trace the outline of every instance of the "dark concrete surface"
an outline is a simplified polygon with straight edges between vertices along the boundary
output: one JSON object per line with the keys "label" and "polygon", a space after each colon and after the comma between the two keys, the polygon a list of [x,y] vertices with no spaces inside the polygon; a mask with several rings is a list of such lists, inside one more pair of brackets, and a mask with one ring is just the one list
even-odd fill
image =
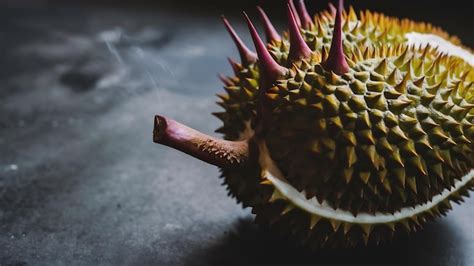
{"label": "dark concrete surface", "polygon": [[[387,246],[353,250],[324,250],[312,253],[293,248],[289,243],[254,225],[249,209],[243,209],[228,197],[215,168],[175,151],[152,143],[152,120],[155,113],[164,114],[205,132],[211,132],[220,125],[209,113],[218,110],[214,95],[222,87],[216,77],[217,72],[230,73],[225,57],[236,56],[234,48],[220,23],[216,12],[199,13],[191,10],[133,7],[107,8],[103,6],[42,4],[36,2],[27,6],[5,6],[0,8],[0,265],[184,265],[321,264],[474,265],[474,200],[470,199],[443,218],[428,225],[425,230]],[[468,18],[457,32],[472,32]],[[243,24],[236,24],[240,32],[245,31]]]}

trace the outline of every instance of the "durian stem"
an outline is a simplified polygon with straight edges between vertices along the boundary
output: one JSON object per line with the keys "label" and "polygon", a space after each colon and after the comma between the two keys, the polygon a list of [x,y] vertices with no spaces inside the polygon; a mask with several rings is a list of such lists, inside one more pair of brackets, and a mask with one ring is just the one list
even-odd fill
{"label": "durian stem", "polygon": [[254,145],[250,145],[248,141],[229,141],[217,139],[197,131],[173,120],[157,115],[154,122],[153,141],[173,148],[183,152],[203,161],[222,168],[238,167],[243,165],[252,160],[252,158],[256,158],[255,153]]}

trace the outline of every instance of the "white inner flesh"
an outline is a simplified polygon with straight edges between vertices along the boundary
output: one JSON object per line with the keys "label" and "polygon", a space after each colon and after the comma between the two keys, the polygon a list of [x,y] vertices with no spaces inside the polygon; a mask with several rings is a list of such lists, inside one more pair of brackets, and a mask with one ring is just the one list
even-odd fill
{"label": "white inner flesh", "polygon": [[472,66],[474,66],[474,54],[467,50],[455,45],[448,41],[436,35],[413,32],[411,32],[404,35],[407,40],[406,44],[411,45],[426,47],[428,44],[433,47],[437,47],[440,52],[450,55],[458,57],[464,60]]}
{"label": "white inner flesh", "polygon": [[474,178],[474,170],[472,170],[460,180],[459,179],[451,189],[446,189],[441,193],[433,197],[429,202],[411,207],[406,207],[392,214],[377,212],[375,214],[367,213],[359,213],[356,217],[348,211],[337,209],[333,209],[325,200],[320,204],[315,197],[307,199],[304,191],[300,192],[293,187],[285,178],[279,169],[269,155],[268,150],[265,144],[261,144],[260,151],[260,163],[263,170],[264,168],[265,177],[270,180],[277,190],[294,205],[312,214],[330,219],[353,223],[365,224],[388,223],[412,217],[430,209],[438,204],[463,187]]}

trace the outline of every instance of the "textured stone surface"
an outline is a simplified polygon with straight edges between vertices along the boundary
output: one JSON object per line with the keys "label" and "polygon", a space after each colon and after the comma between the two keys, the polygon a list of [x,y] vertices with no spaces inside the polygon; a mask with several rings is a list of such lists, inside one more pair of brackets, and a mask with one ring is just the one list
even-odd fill
{"label": "textured stone surface", "polygon": [[[388,246],[354,250],[328,250],[312,253],[297,250],[270,233],[255,227],[249,210],[244,210],[226,195],[216,168],[165,147],[152,144],[151,135],[153,114],[161,113],[205,132],[212,132],[220,123],[209,113],[218,110],[213,96],[221,86],[215,75],[219,72],[230,73],[225,57],[236,53],[217,15],[187,13],[184,20],[176,21],[177,14],[161,10],[131,9],[111,9],[74,6],[39,5],[26,8],[1,8],[0,16],[0,265],[123,264],[144,265],[236,265],[262,263],[378,263],[429,265],[474,265],[473,199],[455,208],[447,217],[430,224],[427,228],[408,239],[401,239]],[[236,25],[241,33],[245,25]]]}

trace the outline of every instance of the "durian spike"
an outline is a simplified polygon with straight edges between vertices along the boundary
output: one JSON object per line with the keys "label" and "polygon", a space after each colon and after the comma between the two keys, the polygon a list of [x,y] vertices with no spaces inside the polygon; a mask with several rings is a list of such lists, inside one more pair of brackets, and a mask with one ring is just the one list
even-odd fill
{"label": "durian spike", "polygon": [[238,76],[241,70],[241,66],[231,58],[229,57],[228,56],[228,61],[232,68],[235,75]]}
{"label": "durian spike", "polygon": [[328,6],[329,10],[332,16],[334,17],[336,14],[337,10],[335,6],[331,3],[329,1]]}
{"label": "durian spike", "polygon": [[244,11],[244,16],[247,22],[248,26],[250,32],[257,52],[259,65],[259,69],[261,77],[260,82],[262,83],[259,85],[266,89],[270,88],[274,83],[288,72],[288,69],[281,66],[276,62],[268,51],[265,45],[259,36],[253,24],[246,13]]}
{"label": "durian spike", "polygon": [[218,78],[223,82],[225,86],[230,86],[234,85],[230,79],[221,74],[218,74]]}
{"label": "durian spike", "polygon": [[288,65],[298,60],[311,57],[312,50],[308,46],[301,35],[300,29],[297,24],[295,18],[295,13],[289,4],[287,9],[288,17],[289,28],[290,42],[290,49],[288,57]]}
{"label": "durian spike", "polygon": [[290,7],[292,11],[295,15],[295,18],[296,24],[299,26],[297,27],[301,27],[301,21],[299,15],[297,14],[297,10],[294,4],[294,1],[292,0],[288,0],[288,3],[287,3]]}
{"label": "durian spike", "polygon": [[[227,141],[214,138],[186,126],[173,120],[157,115],[154,119],[153,142],[165,145],[181,151],[203,161],[222,168],[237,167],[243,165],[251,160],[251,149],[247,140],[243,141]],[[252,149],[253,154],[254,149]]]}
{"label": "durian spike", "polygon": [[257,6],[257,9],[259,13],[261,20],[263,23],[265,31],[267,42],[279,42],[281,41],[281,37],[276,30],[265,12],[260,6]]}
{"label": "durian spike", "polygon": [[312,27],[313,26],[313,22],[306,8],[306,6],[304,2],[304,0],[299,0],[297,4],[297,9],[301,22],[303,28],[308,29]]}
{"label": "durian spike", "polygon": [[339,4],[337,10],[335,18],[335,22],[333,32],[333,36],[331,46],[327,60],[323,64],[324,68],[328,71],[332,71],[337,74],[341,75],[349,71],[349,67],[345,58],[343,48],[342,25],[342,17],[343,1],[339,0]]}
{"label": "durian spike", "polygon": [[248,65],[257,61],[257,55],[248,48],[243,42],[237,34],[226,18],[222,14],[221,18],[226,28],[238,49],[241,59],[242,64],[247,65]]}

